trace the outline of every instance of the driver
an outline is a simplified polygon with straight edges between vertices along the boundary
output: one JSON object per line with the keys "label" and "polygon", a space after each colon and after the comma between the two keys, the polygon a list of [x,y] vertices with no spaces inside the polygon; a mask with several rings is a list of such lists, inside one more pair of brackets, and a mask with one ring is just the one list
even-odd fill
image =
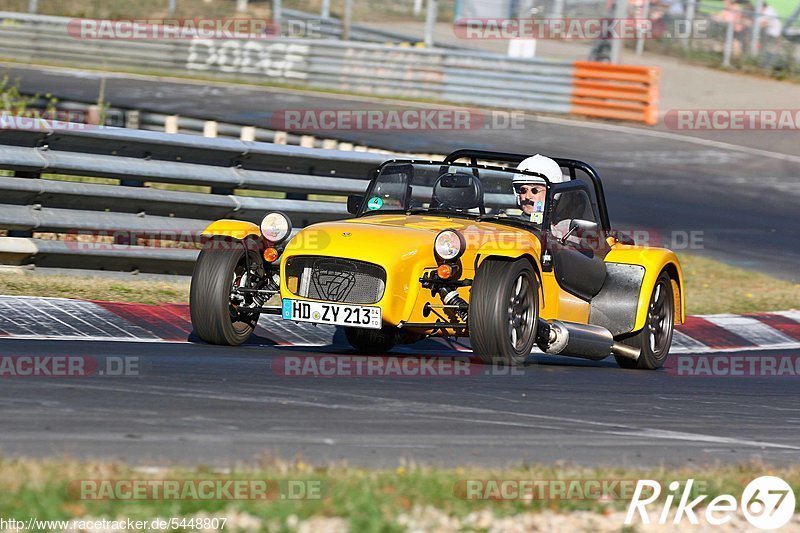
{"label": "driver", "polygon": [[[540,177],[522,174],[516,174],[512,181],[518,207],[523,211],[519,216],[522,220],[536,224],[541,224],[543,220],[544,206],[547,191],[545,180]],[[558,183],[566,181],[559,165],[553,159],[537,154],[524,160],[518,165],[517,170],[531,172],[548,179],[551,183]]]}

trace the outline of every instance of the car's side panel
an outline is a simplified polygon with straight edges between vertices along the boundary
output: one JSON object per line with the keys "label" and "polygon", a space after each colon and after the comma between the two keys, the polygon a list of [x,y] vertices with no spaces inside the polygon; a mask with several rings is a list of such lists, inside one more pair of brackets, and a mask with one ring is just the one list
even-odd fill
{"label": "car's side panel", "polygon": [[615,336],[626,334],[634,330],[639,306],[639,296],[645,274],[645,267],[637,265],[606,262],[606,278],[601,290],[591,301],[591,307],[589,323],[606,328]]}
{"label": "car's side panel", "polygon": [[638,306],[633,331],[640,331],[645,325],[649,299],[659,275],[666,269],[674,279],[673,287],[675,298],[675,306],[676,310],[675,323],[679,324],[685,321],[685,296],[682,271],[677,256],[671,250],[660,248],[654,248],[617,244],[613,245],[611,250],[605,259],[607,263],[614,263],[644,266],[645,272],[638,298]]}
{"label": "car's side panel", "polygon": [[222,219],[214,222],[205,228],[201,234],[204,236],[218,236],[231,237],[237,239],[242,240],[249,236],[261,237],[259,226],[250,222],[230,219]]}

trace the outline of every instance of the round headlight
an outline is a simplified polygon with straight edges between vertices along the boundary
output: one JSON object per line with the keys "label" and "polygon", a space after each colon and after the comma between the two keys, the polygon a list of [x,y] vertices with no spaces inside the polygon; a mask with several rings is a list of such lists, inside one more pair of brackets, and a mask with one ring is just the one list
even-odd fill
{"label": "round headlight", "polygon": [[459,257],[465,250],[465,241],[463,236],[458,232],[454,230],[444,230],[437,235],[434,245],[434,250],[437,257],[446,261],[450,261]]}
{"label": "round headlight", "polygon": [[263,236],[269,241],[276,244],[282,242],[289,237],[292,229],[291,223],[288,217],[284,214],[280,212],[271,212],[266,215],[261,222],[260,229]]}

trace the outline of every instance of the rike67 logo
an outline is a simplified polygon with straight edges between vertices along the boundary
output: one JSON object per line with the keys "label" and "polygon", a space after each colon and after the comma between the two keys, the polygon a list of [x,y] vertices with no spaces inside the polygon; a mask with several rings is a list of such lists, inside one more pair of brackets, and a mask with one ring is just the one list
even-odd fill
{"label": "rike67 logo", "polygon": [[[795,495],[790,485],[780,478],[772,476],[762,476],[751,481],[745,488],[739,502],[734,496],[727,494],[720,495],[705,503],[709,495],[702,495],[690,500],[697,493],[693,493],[694,480],[689,478],[679,495],[680,485],[678,481],[671,482],[668,487],[671,493],[666,496],[663,508],[652,516],[648,509],[648,505],[655,503],[663,491],[661,484],[654,480],[638,480],[625,520],[626,525],[633,525],[637,512],[642,524],[649,524],[656,514],[655,524],[665,525],[671,520],[673,524],[680,524],[685,519],[694,526],[699,524],[696,507],[704,505],[704,517],[706,522],[713,526],[723,525],[731,521],[739,508],[747,521],[756,528],[763,530],[774,530],[785,526],[793,517],[795,510]],[[678,503],[671,518],[672,508],[677,496]]]}

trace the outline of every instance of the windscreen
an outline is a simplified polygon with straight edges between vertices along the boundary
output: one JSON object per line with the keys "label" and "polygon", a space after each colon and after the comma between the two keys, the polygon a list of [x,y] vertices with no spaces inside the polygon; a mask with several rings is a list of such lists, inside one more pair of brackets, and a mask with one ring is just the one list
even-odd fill
{"label": "windscreen", "polygon": [[362,206],[361,214],[380,212],[402,211],[480,215],[497,215],[517,218],[526,222],[541,223],[545,209],[546,186],[543,179],[509,170],[471,167],[466,165],[425,163],[391,163],[384,165],[368,191]]}

